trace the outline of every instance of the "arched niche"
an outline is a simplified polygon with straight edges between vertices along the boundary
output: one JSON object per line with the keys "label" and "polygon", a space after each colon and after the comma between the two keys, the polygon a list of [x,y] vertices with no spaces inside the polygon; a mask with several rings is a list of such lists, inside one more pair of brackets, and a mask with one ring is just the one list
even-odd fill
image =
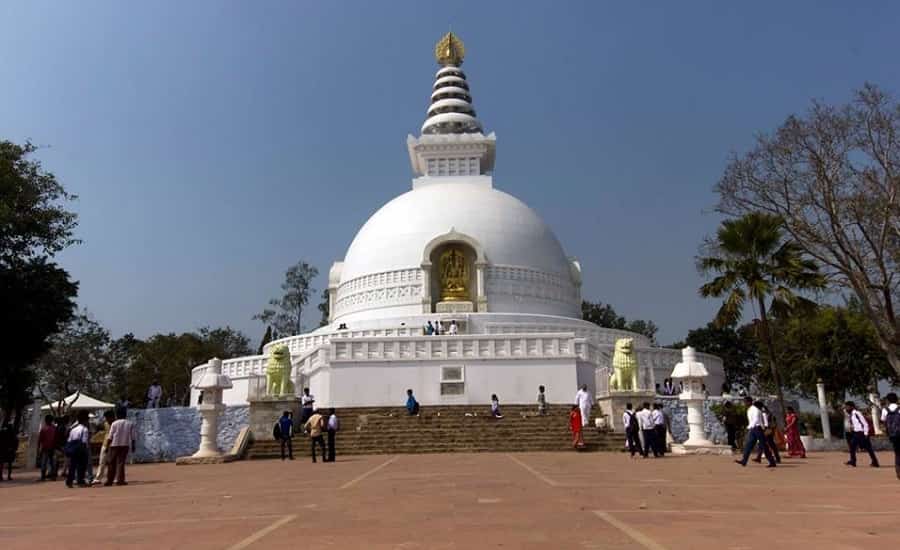
{"label": "arched niche", "polygon": [[438,236],[431,240],[424,248],[421,265],[424,277],[422,289],[422,297],[423,313],[434,313],[436,304],[441,300],[441,283],[438,271],[440,267],[439,260],[442,254],[452,248],[460,249],[464,254],[468,265],[469,277],[468,283],[469,299],[472,303],[475,311],[483,312],[487,310],[487,302],[484,289],[484,269],[488,264],[483,247],[477,239],[452,229],[448,232]]}

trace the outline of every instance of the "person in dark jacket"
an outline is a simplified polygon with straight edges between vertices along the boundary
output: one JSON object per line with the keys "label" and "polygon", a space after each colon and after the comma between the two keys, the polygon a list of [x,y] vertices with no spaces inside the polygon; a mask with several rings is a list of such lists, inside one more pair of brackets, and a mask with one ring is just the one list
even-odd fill
{"label": "person in dark jacket", "polygon": [[7,480],[12,481],[11,472],[13,463],[15,460],[19,442],[16,432],[10,423],[6,422],[0,432],[0,481],[3,481],[3,466],[5,465],[7,469]]}
{"label": "person in dark jacket", "polygon": [[293,429],[294,429],[293,422],[290,411],[284,411],[283,415],[278,421],[278,435],[280,443],[281,453],[281,459],[286,460],[286,449],[287,451],[287,458],[294,460],[292,447]]}

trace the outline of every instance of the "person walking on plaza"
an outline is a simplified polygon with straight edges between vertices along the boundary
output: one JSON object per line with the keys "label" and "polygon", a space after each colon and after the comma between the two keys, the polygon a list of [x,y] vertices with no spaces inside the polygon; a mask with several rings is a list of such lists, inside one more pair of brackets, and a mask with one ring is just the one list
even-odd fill
{"label": "person walking on plaza", "polygon": [[850,446],[850,460],[845,464],[854,467],[857,465],[856,454],[858,449],[866,450],[870,458],[870,466],[875,467],[880,467],[877,456],[872,447],[869,437],[869,424],[861,412],[856,409],[854,401],[847,401],[845,404],[845,410],[849,416],[853,432],[851,437]]}
{"label": "person walking on plaza", "polygon": [[316,463],[316,445],[320,445],[323,461],[327,459],[325,442],[323,435],[323,431],[325,428],[325,420],[319,412],[314,410],[312,414],[304,424],[304,428],[309,435],[311,442],[312,463]]}
{"label": "person walking on plaza", "polygon": [[776,463],[765,441],[765,430],[766,426],[764,417],[761,409],[762,403],[753,401],[750,396],[743,398],[747,407],[747,417],[748,423],[746,441],[742,459],[734,461],[742,466],[746,466],[755,446],[758,444],[764,453],[768,462],[768,468],[776,468]]}
{"label": "person walking on plaza", "polygon": [[287,451],[287,458],[294,461],[292,446],[292,440],[294,433],[294,427],[290,411],[284,411],[282,416],[277,422],[275,432],[280,443],[281,459],[286,460],[286,449]]}
{"label": "person walking on plaza", "polygon": [[584,447],[583,432],[582,421],[580,411],[577,405],[573,405],[569,414],[569,427],[573,437],[573,446],[576,450]]}
{"label": "person walking on plaza", "polygon": [[104,435],[103,442],[100,451],[98,466],[98,470],[91,484],[98,485],[103,483],[108,471],[108,451],[109,447],[108,442],[108,435],[112,424],[115,420],[115,413],[108,409],[104,414],[104,423],[106,435]]}
{"label": "person walking on plaza", "polygon": [[106,481],[103,486],[111,486],[115,480],[116,485],[122,486],[127,485],[125,469],[129,448],[133,453],[136,449],[136,439],[134,423],[127,419],[127,412],[123,409],[116,409],[116,420],[111,424],[106,438],[108,461]]}
{"label": "person walking on plaza", "polygon": [[88,447],[90,439],[90,433],[88,425],[89,417],[87,410],[82,410],[78,412],[77,420],[77,424],[69,430],[68,437],[65,449],[66,454],[69,458],[69,465],[67,473],[66,484],[69,488],[73,488],[73,482],[77,482],[79,487],[83,487],[87,485],[85,479],[88,463]]}
{"label": "person walking on plaza", "polygon": [[582,427],[588,427],[592,405],[592,399],[589,393],[587,384],[583,384],[576,393],[575,398],[575,405],[579,406],[582,423]]}
{"label": "person walking on plaza", "polygon": [[545,393],[545,388],[542,384],[539,387],[539,392],[537,398],[538,405],[538,409],[537,414],[540,416],[545,416],[547,413],[547,405]]}
{"label": "person walking on plaza", "polygon": [[622,417],[625,436],[626,436],[626,445],[631,457],[634,458],[637,453],[642,453],[639,438],[639,433],[640,429],[636,415],[633,411],[631,403],[626,403],[626,408]]}
{"label": "person walking on plaza", "polygon": [[39,481],[44,481],[48,478],[53,481],[57,479],[56,456],[56,427],[54,424],[54,418],[50,413],[44,416],[44,423],[39,431],[38,440],[38,447],[37,451],[41,474]]}
{"label": "person walking on plaza", "polygon": [[644,402],[641,410],[635,414],[637,419],[641,434],[643,437],[642,458],[647,458],[651,450],[655,458],[659,456],[657,444],[655,442],[655,430],[651,408],[649,402]]}
{"label": "person walking on plaza", "polygon": [[493,418],[502,420],[503,416],[500,410],[499,399],[496,394],[492,394],[491,399],[491,413]]}
{"label": "person walking on plaza", "polygon": [[336,456],[336,433],[340,430],[339,420],[335,412],[335,409],[331,408],[327,422],[327,462],[335,462]]}
{"label": "person walking on plaza", "polygon": [[895,462],[895,470],[897,478],[900,479],[900,404],[898,404],[898,397],[896,393],[892,392],[886,396],[888,405],[882,409],[881,420],[889,437],[893,447]]}
{"label": "person walking on plaza", "polygon": [[407,400],[405,406],[410,416],[415,416],[419,414],[420,406],[418,402],[414,397],[412,389],[407,389]]}
{"label": "person walking on plaza", "polygon": [[785,408],[787,412],[785,420],[785,435],[787,443],[788,455],[792,457],[806,458],[806,451],[801,439],[800,440],[799,418],[793,407],[789,406]]}
{"label": "person walking on plaza", "polygon": [[0,430],[0,481],[3,481],[3,467],[5,466],[7,470],[7,480],[12,481],[11,472],[13,464],[15,460],[19,442],[16,432],[11,423],[7,421]]}
{"label": "person walking on plaza", "polygon": [[739,416],[736,409],[730,401],[725,401],[723,408],[723,421],[727,434],[727,438],[728,444],[734,452],[737,450],[737,431],[739,424]]}
{"label": "person walking on plaza", "polygon": [[162,388],[158,381],[159,380],[154,380],[150,387],[148,388],[147,397],[147,409],[153,409],[158,408],[162,394]]}
{"label": "person walking on plaza", "polygon": [[[67,472],[67,465],[69,460],[65,453],[65,446],[68,440],[69,428],[68,415],[60,416],[55,419],[56,431],[56,459],[55,463],[56,469],[52,477],[57,477],[59,475],[66,478]],[[58,473],[61,468],[62,470],[61,474]]]}
{"label": "person walking on plaza", "polygon": [[[757,402],[762,414],[765,428],[764,433],[766,446],[774,457],[777,464],[781,462],[781,458],[778,445],[776,441],[776,434],[777,426],[774,417],[766,406],[761,402]],[[759,448],[754,461],[761,464],[761,458],[763,453],[763,449]]]}
{"label": "person walking on plaza", "polygon": [[666,425],[666,420],[660,403],[655,403],[651,413],[654,429],[654,442],[656,446],[654,453],[658,453],[658,457],[664,457],[666,450],[666,436],[667,432]]}
{"label": "person walking on plaza", "polygon": [[309,388],[304,388],[301,398],[301,423],[305,424],[308,419],[312,416],[314,409],[314,405],[315,401],[314,396],[310,394]]}

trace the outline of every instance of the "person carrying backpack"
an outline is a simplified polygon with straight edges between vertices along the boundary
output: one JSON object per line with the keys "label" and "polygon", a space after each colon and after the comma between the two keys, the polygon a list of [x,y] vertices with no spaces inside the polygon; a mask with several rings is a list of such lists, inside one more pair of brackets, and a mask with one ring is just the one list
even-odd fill
{"label": "person carrying backpack", "polygon": [[856,454],[858,449],[866,450],[870,458],[872,467],[879,467],[879,462],[877,456],[872,447],[869,437],[869,425],[866,419],[859,410],[855,409],[855,403],[848,400],[845,404],[845,410],[850,419],[851,425],[853,432],[850,443],[850,460],[845,464],[852,467],[857,467]]}
{"label": "person carrying backpack", "polygon": [[626,403],[626,409],[623,414],[623,424],[626,437],[627,447],[631,457],[634,458],[636,454],[641,453],[641,447],[639,437],[639,433],[640,429],[636,415],[632,409],[632,403]]}
{"label": "person carrying backpack", "polygon": [[292,447],[293,427],[292,413],[289,411],[284,411],[282,416],[275,424],[273,428],[273,438],[280,443],[281,459],[286,460],[286,450],[289,460],[294,460]]}
{"label": "person carrying backpack", "polygon": [[895,457],[895,470],[898,480],[900,480],[900,405],[898,405],[898,397],[896,393],[892,392],[885,396],[888,404],[882,411],[881,420],[884,425],[892,444]]}

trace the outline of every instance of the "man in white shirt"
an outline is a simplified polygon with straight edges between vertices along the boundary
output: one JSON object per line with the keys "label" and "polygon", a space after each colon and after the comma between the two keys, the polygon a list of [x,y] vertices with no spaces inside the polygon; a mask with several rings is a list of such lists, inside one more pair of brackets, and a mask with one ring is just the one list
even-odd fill
{"label": "man in white shirt", "polygon": [[651,415],[653,422],[655,434],[654,441],[656,445],[656,450],[660,457],[664,456],[666,449],[666,436],[667,432],[666,427],[665,417],[660,403],[654,403]]}
{"label": "man in white shirt", "polygon": [[855,403],[848,400],[845,404],[845,410],[849,417],[853,432],[850,443],[850,460],[845,464],[856,468],[856,455],[857,449],[861,448],[868,452],[871,462],[872,467],[879,467],[879,461],[872,447],[869,437],[869,426],[867,421],[860,411],[855,408]]}
{"label": "man in white shirt", "polygon": [[148,388],[147,399],[147,408],[158,408],[160,399],[162,394],[162,390],[161,386],[158,381],[154,380],[150,387]]}
{"label": "man in white shirt", "polygon": [[651,408],[649,402],[644,402],[641,410],[635,414],[640,430],[640,432],[643,437],[642,457],[647,458],[650,452],[653,452],[654,457],[658,457],[658,447],[655,441],[655,431]]}
{"label": "man in white shirt", "polygon": [[313,395],[310,394],[309,388],[304,388],[301,398],[301,425],[306,423],[307,420],[311,417],[313,413],[315,400]]}
{"label": "man in white shirt", "polygon": [[640,429],[636,415],[632,409],[632,403],[626,403],[626,407],[622,418],[627,447],[632,459],[638,452],[643,455],[639,439],[639,433]]}
{"label": "man in white shirt", "polygon": [[67,487],[72,488],[77,475],[77,483],[79,487],[83,487],[87,486],[85,478],[88,465],[88,448],[90,437],[90,432],[88,427],[89,417],[87,410],[80,410],[77,416],[77,424],[70,429],[67,440],[66,447],[66,453],[69,458],[69,467],[67,474],[66,483]]}
{"label": "man in white shirt", "polygon": [[327,433],[327,455],[323,460],[326,462],[335,462],[336,453],[335,442],[336,433],[339,431],[339,420],[335,413],[335,409],[331,408],[326,425]]}
{"label": "man in white shirt", "polygon": [[579,407],[581,415],[583,428],[588,426],[589,422],[592,405],[592,399],[589,393],[587,384],[583,384],[579,389],[575,396],[575,404]]}
{"label": "man in white shirt", "polygon": [[457,335],[458,333],[458,326],[455,320],[451,320],[448,333],[450,334],[448,335]]}
{"label": "man in white shirt", "polygon": [[127,412],[123,409],[117,409],[116,414],[117,420],[110,426],[106,443],[108,447],[109,463],[107,470],[107,479],[104,486],[112,486],[115,477],[116,485],[127,485],[125,477],[125,466],[129,448],[134,452],[136,445],[136,441],[134,424],[127,419]]}
{"label": "man in white shirt", "polygon": [[776,463],[765,441],[765,435],[766,421],[761,410],[761,402],[754,402],[750,396],[744,398],[745,405],[747,406],[747,415],[748,423],[745,448],[742,459],[734,461],[742,466],[746,466],[755,446],[758,444],[763,451],[768,462],[768,468],[776,468]]}

